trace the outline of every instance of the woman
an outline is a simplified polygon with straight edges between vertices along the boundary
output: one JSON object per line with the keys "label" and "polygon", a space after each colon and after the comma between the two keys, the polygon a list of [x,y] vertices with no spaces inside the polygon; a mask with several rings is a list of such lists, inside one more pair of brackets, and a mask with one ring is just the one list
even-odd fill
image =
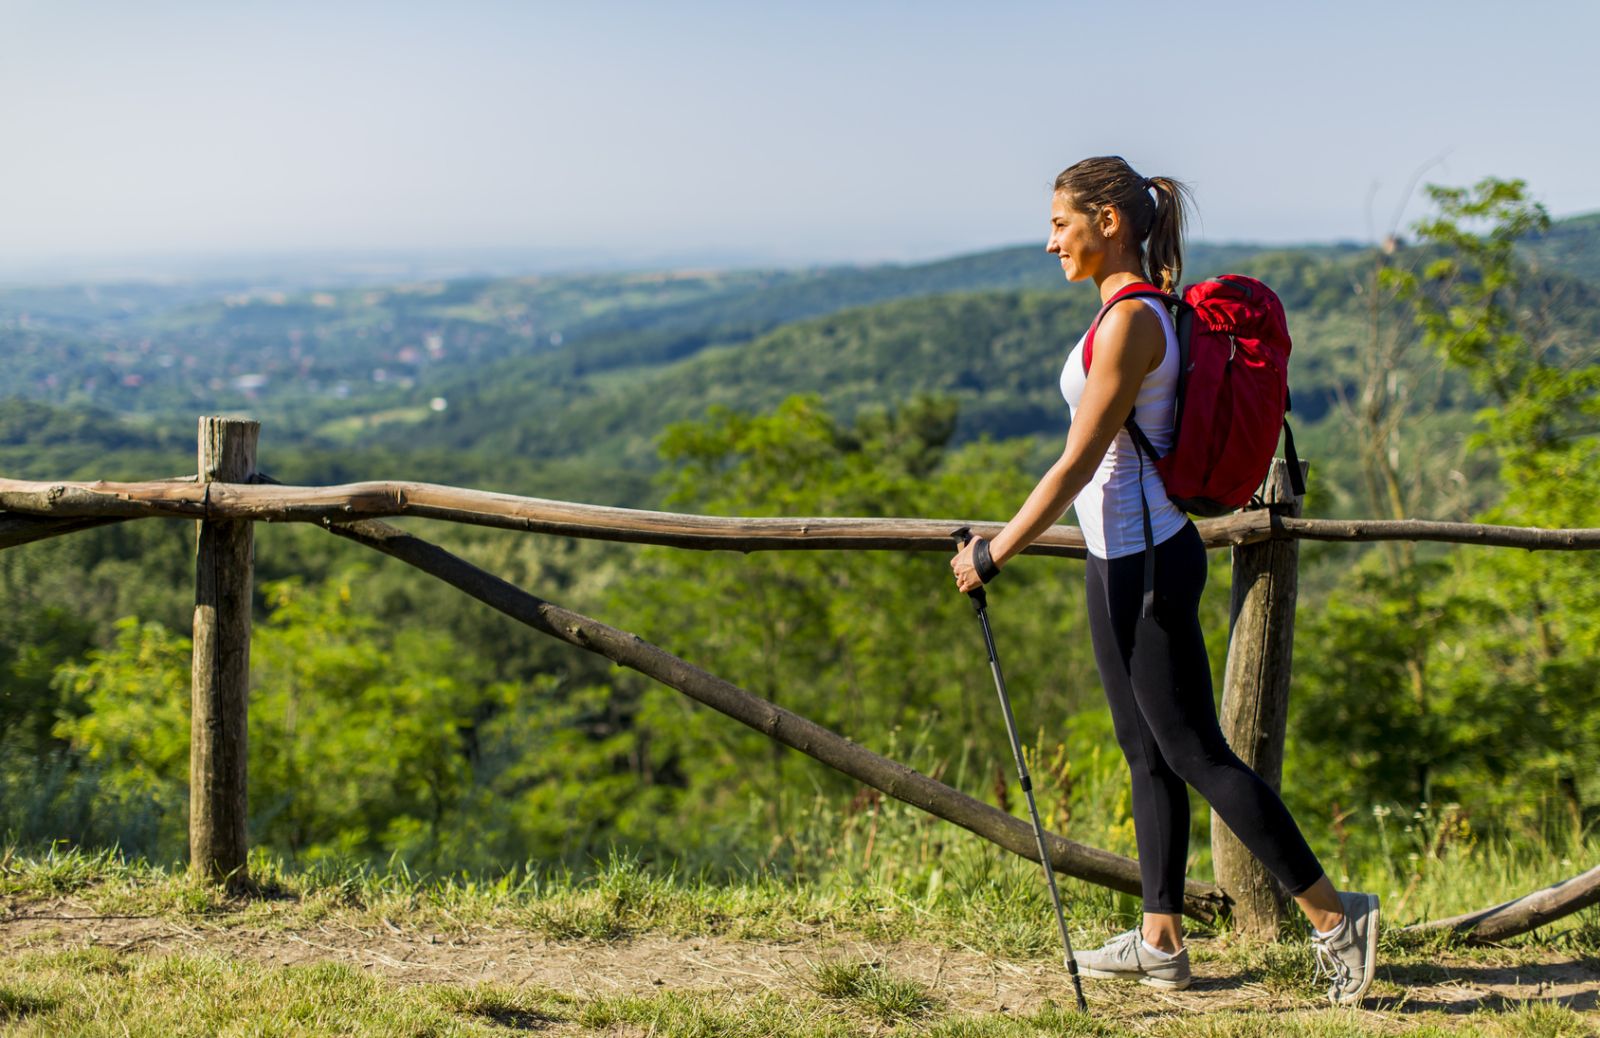
{"label": "woman", "polygon": [[[1157,299],[1124,299],[1104,315],[1096,331],[1091,369],[1085,374],[1082,339],[1067,358],[1060,384],[1072,415],[1065,449],[1004,529],[989,542],[974,538],[952,561],[958,589],[968,593],[987,581],[1074,505],[1088,546],[1087,601],[1092,642],[1120,745],[1129,764],[1143,895],[1143,925],[1075,958],[1086,976],[1128,978],[1166,988],[1187,988],[1191,975],[1180,922],[1189,825],[1188,785],[1194,786],[1238,837],[1295,898],[1311,922],[1320,971],[1333,979],[1328,995],[1336,1003],[1356,1003],[1372,981],[1378,922],[1376,895],[1336,892],[1278,795],[1228,748],[1217,722],[1198,606],[1206,575],[1205,550],[1192,522],[1169,501],[1153,465],[1142,465],[1124,423],[1131,412],[1158,452],[1171,447],[1178,353],[1172,317]],[[1102,303],[1130,284],[1149,282],[1172,294],[1178,287],[1187,189],[1167,177],[1143,178],[1118,156],[1085,159],[1062,172],[1054,184],[1048,252],[1057,256],[1067,281],[1094,280]],[[1152,617],[1142,617],[1146,542],[1141,497],[1148,503],[1155,555],[1156,598]]]}

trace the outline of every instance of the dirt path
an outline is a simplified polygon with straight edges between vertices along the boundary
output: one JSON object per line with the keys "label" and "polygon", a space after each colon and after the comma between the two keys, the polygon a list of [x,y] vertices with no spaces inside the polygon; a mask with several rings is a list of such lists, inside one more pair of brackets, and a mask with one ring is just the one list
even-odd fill
{"label": "dirt path", "polygon": [[[615,942],[559,941],[526,930],[464,925],[445,932],[413,930],[384,920],[375,926],[336,921],[259,925],[223,920],[106,916],[72,900],[0,901],[0,954],[94,946],[130,953],[211,953],[279,965],[332,961],[351,963],[380,976],[411,983],[539,985],[580,997],[694,990],[743,994],[808,990],[814,964],[831,960],[876,962],[895,975],[924,983],[959,1012],[1034,1011],[1046,1000],[1070,1004],[1070,983],[1059,963],[1003,960],[975,952],[906,942],[882,943],[825,937],[785,943],[647,934]],[[1363,1008],[1376,1020],[1414,1012],[1462,1013],[1527,1001],[1550,1001],[1584,1013],[1600,1010],[1600,962],[1551,951],[1531,962],[1523,951],[1518,965],[1487,965],[1481,960],[1396,965],[1385,969]],[[1132,1013],[1209,1012],[1233,1008],[1274,1011],[1314,1008],[1321,1003],[1308,983],[1303,990],[1259,981],[1224,958],[1204,956],[1209,942],[1195,941],[1196,983],[1186,992],[1163,992],[1128,984],[1089,982],[1090,1001]]]}

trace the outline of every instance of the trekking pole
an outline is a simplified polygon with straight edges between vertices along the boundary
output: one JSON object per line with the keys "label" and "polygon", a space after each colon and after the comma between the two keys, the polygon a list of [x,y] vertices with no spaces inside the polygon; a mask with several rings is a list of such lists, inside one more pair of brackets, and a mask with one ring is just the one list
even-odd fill
{"label": "trekking pole", "polygon": [[[1028,806],[1038,847],[1040,861],[1043,867],[1065,951],[1065,964],[1071,977],[1079,1011],[1088,1011],[1057,887],[1045,842],[1044,830],[1041,822],[997,655],[987,614],[986,590],[981,586],[968,593],[981,625],[994,678],[1021,784]],[[971,538],[971,529],[964,527],[952,533],[959,549],[965,547]]]}

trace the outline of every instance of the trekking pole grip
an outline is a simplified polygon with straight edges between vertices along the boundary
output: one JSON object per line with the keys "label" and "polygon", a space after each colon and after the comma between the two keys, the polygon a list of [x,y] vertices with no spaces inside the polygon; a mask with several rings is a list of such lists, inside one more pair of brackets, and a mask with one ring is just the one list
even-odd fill
{"label": "trekking pole grip", "polygon": [[[986,591],[982,585],[967,594],[972,601],[974,610],[981,612],[987,607]],[[951,536],[955,541],[958,551],[966,546],[973,538],[969,527],[963,527],[952,532]]]}

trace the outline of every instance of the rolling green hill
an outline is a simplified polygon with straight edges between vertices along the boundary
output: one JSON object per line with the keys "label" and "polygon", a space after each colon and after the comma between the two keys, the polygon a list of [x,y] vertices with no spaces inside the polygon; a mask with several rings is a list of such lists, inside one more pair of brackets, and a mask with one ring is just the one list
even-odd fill
{"label": "rolling green hill", "polygon": [[24,399],[0,400],[0,473],[15,479],[150,479],[192,472],[194,451],[193,420],[181,430],[172,423],[147,424],[130,421],[94,408],[66,409]]}
{"label": "rolling green hill", "polygon": [[[227,409],[272,413],[279,428],[322,429],[344,442],[338,423],[359,415],[388,415],[424,404],[459,375],[499,362],[561,357],[556,370],[587,373],[669,363],[716,344],[746,341],[786,323],[882,301],[960,291],[1056,288],[1056,269],[1037,247],[1017,247],[921,264],[730,272],[689,271],[447,281],[289,293],[219,284],[0,287],[0,348],[10,360],[8,394],[61,405],[98,407],[126,413],[187,415]],[[1242,257],[1260,251],[1252,246],[1198,246],[1197,256]]]}
{"label": "rolling green hill", "polygon": [[[598,464],[653,465],[653,439],[667,423],[700,416],[715,404],[759,411],[794,393],[816,393],[839,415],[928,393],[952,395],[962,404],[957,440],[986,435],[997,438],[1059,433],[1065,426],[1065,411],[1055,384],[1063,359],[1094,313],[1095,301],[1087,287],[1053,285],[1049,291],[954,293],[882,303],[788,324],[749,342],[714,343],[670,364],[586,365],[583,349],[509,361],[445,381],[452,407],[415,425],[405,435],[459,449],[483,448],[515,455],[586,456]],[[1277,288],[1292,313],[1298,346],[1294,381],[1303,418],[1320,418],[1340,377],[1340,352],[1361,333],[1361,305],[1348,290],[1354,261],[1339,253],[1296,252],[1260,253],[1228,266],[1261,275]],[[390,434],[373,428],[355,442],[380,442]]]}
{"label": "rolling green hill", "polygon": [[[1087,289],[1062,284],[1056,264],[1035,244],[920,264],[782,271],[690,272],[467,280],[293,294],[207,291],[198,285],[0,288],[0,342],[11,362],[9,393],[78,410],[101,407],[90,425],[109,423],[110,445],[80,418],[10,407],[12,435],[0,460],[12,475],[76,475],[98,458],[171,451],[184,461],[195,414],[237,410],[261,417],[278,476],[323,483],[382,475],[474,484],[624,503],[646,501],[658,434],[670,422],[701,416],[714,403],[758,411],[795,392],[816,393],[841,416],[926,393],[952,395],[962,407],[957,437],[1060,436],[1066,417],[1054,384],[1061,361],[1093,311]],[[1189,252],[1188,280],[1233,269],[1262,276],[1284,296],[1297,344],[1292,382],[1301,426],[1337,450],[1337,431],[1318,432],[1336,394],[1356,383],[1369,317],[1360,289],[1374,254],[1351,244],[1280,249],[1199,244]],[[1593,283],[1570,276],[1600,270],[1600,215],[1563,220],[1527,249],[1540,264],[1557,317],[1577,337],[1600,338],[1600,308]],[[1445,406],[1465,413],[1475,402],[1456,386]]]}
{"label": "rolling green hill", "polygon": [[[845,418],[864,408],[889,407],[918,394],[950,395],[961,407],[956,439],[1029,437],[1058,443],[1067,419],[1056,385],[1062,361],[1094,312],[1094,297],[1086,287],[1054,284],[1043,290],[946,293],[874,304],[789,323],[748,341],[732,335],[720,343],[715,332],[605,336],[533,358],[513,358],[480,370],[457,372],[440,383],[451,404],[445,413],[425,415],[402,433],[379,426],[354,432],[352,446],[410,441],[515,460],[560,459],[588,472],[645,473],[656,468],[656,438],[672,422],[702,417],[713,405],[760,412],[793,393],[816,393],[831,412]],[[1230,254],[1201,255],[1191,266],[1197,279],[1229,268],[1258,276],[1276,288],[1287,306],[1296,345],[1291,381],[1302,438],[1343,483],[1353,461],[1334,401],[1354,392],[1362,374],[1371,313],[1362,285],[1371,277],[1372,253],[1342,248]],[[1553,317],[1575,344],[1600,338],[1600,287],[1551,273],[1541,283]],[[1436,435],[1458,441],[1471,427],[1471,413],[1482,403],[1459,377],[1446,378],[1437,412],[1418,419],[1403,435],[1419,445]],[[1000,270],[1024,257],[1008,251],[975,258]],[[1397,371],[1396,378],[1421,380],[1433,363],[1424,353],[1418,371]],[[1409,332],[1409,319],[1395,311],[1385,319]],[[682,348],[655,350],[674,341]]]}
{"label": "rolling green hill", "polygon": [[1543,267],[1592,282],[1600,283],[1600,212],[1557,220],[1548,232],[1525,243],[1525,253]]}

